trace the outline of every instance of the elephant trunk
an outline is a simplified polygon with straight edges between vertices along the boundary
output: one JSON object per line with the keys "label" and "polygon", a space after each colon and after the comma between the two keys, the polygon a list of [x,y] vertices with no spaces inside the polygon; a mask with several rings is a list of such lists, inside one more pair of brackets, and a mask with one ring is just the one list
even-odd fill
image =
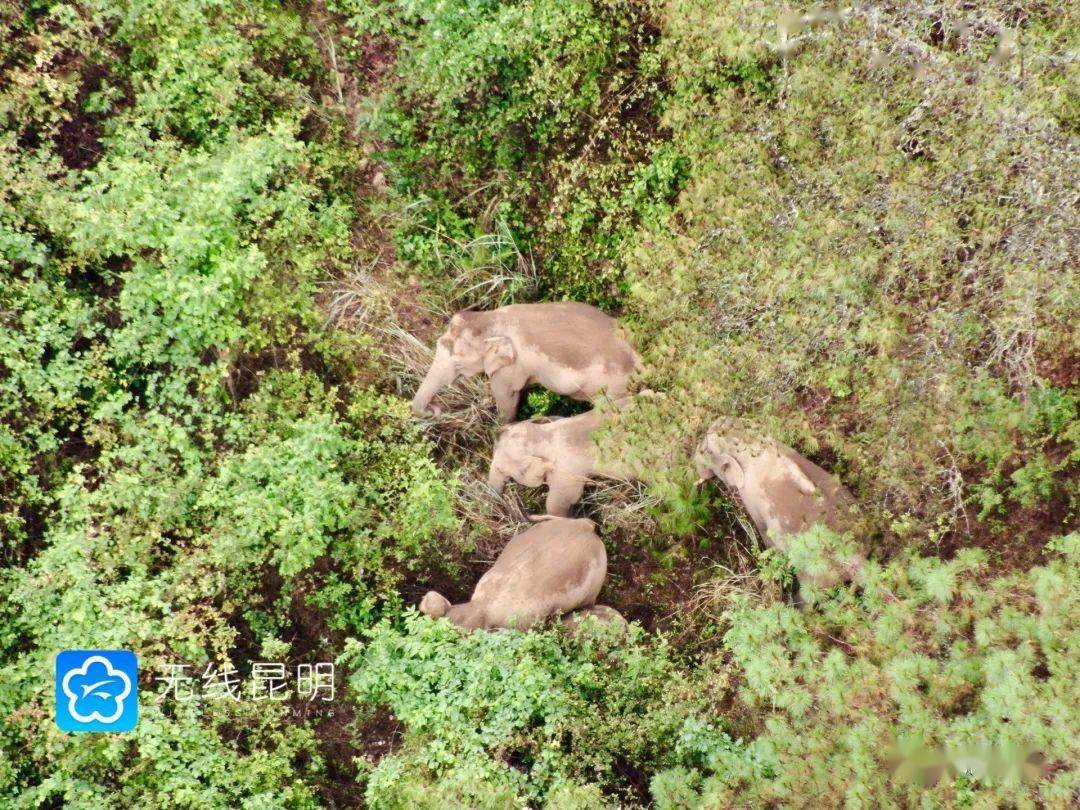
{"label": "elephant trunk", "polygon": [[502,493],[508,480],[508,476],[504,474],[493,459],[492,463],[489,469],[488,480],[488,486],[497,493]]}
{"label": "elephant trunk", "polygon": [[694,459],[695,470],[697,475],[697,484],[701,484],[715,476],[715,474],[704,455],[699,452]]}
{"label": "elephant trunk", "polygon": [[439,618],[445,616],[451,607],[450,602],[444,597],[436,591],[429,591],[422,600],[419,606],[420,612],[434,618]]}
{"label": "elephant trunk", "polygon": [[432,400],[439,390],[453,382],[457,375],[453,362],[444,348],[440,346],[436,353],[434,360],[427,374],[418,389],[412,401],[412,410],[418,416],[422,417],[429,414],[430,406]]}

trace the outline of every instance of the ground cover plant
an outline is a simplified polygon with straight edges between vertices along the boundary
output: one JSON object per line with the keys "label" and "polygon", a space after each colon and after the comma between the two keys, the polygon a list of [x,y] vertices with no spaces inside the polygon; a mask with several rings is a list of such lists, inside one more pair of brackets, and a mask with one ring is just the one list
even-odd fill
{"label": "ground cover plant", "polygon": [[[1080,398],[1077,17],[1072,6],[1008,1],[800,8],[758,1],[330,0],[318,3],[221,0],[30,0],[0,8],[0,807],[58,807],[1068,807],[1080,798],[1078,444]],[[640,463],[643,481],[592,488],[581,507],[606,541],[610,573],[600,599],[632,619],[631,630],[464,634],[413,609],[429,587],[460,600],[541,500],[516,486],[497,498],[483,484],[495,430],[494,407],[476,380],[447,390],[443,417],[419,422],[407,406],[449,312],[563,298],[594,303],[623,319],[646,360],[641,405],[602,440],[603,450]],[[722,415],[751,418],[844,480],[864,507],[870,561],[856,581],[792,606],[790,559],[759,548],[740,506],[717,487],[694,487],[688,453],[710,420]],[[139,724],[131,734],[64,734],[53,723],[53,658],[60,649],[133,649],[141,659]],[[336,695],[321,714],[303,702],[223,698],[231,677],[246,689],[268,661],[336,664]],[[580,406],[535,389],[518,416],[576,413]],[[200,695],[186,701],[164,676],[182,665]],[[823,538],[808,534],[789,551],[805,564]]]}

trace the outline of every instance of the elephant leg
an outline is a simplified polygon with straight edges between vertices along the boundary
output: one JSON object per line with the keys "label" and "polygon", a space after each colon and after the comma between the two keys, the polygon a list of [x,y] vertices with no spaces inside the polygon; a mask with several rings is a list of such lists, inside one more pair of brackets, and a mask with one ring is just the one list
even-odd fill
{"label": "elephant leg", "polygon": [[523,386],[507,369],[496,373],[490,380],[490,387],[496,403],[500,423],[509,423],[513,421],[517,413],[521,391]]}
{"label": "elephant leg", "polygon": [[548,478],[548,492],[545,506],[547,514],[562,517],[569,517],[572,507],[581,499],[586,481],[583,477],[567,474],[552,473]]}

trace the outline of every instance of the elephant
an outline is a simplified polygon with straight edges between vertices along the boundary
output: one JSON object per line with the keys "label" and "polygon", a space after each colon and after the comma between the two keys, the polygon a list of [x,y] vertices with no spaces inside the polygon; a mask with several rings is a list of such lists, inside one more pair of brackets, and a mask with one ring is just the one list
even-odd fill
{"label": "elephant", "polygon": [[488,378],[501,423],[514,420],[522,391],[531,384],[540,384],[553,392],[588,402],[602,393],[615,400],[625,397],[631,375],[642,366],[639,355],[624,336],[617,321],[593,306],[575,302],[514,304],[489,311],[464,310],[453,316],[446,331],[438,338],[434,359],[411,404],[416,416],[438,415],[441,411],[430,404],[438,391],[460,377],[470,377],[483,372]]}
{"label": "elephant", "polygon": [[494,448],[487,483],[500,494],[510,479],[528,487],[547,485],[546,514],[567,517],[572,507],[581,497],[586,484],[591,477],[624,477],[611,466],[599,467],[596,458],[596,449],[590,437],[601,425],[601,417],[595,409],[572,417],[534,419],[507,426],[501,429]]}
{"label": "elephant", "polygon": [[506,545],[492,566],[479,580],[469,602],[453,605],[439,593],[429,590],[419,605],[420,612],[435,618],[443,617],[464,629],[528,628],[550,617],[593,606],[606,578],[607,566],[606,550],[591,521],[584,519],[548,518],[512,538]]}
{"label": "elephant", "polygon": [[[717,420],[697,447],[695,464],[700,483],[714,477],[719,478],[732,492],[737,493],[766,545],[787,551],[786,539],[821,523],[839,534],[850,531],[856,523],[857,507],[854,497],[836,478],[789,447],[753,431],[736,426],[727,420]],[[817,588],[827,588],[852,578],[865,562],[865,557],[859,553],[842,560],[834,560],[828,573],[815,575],[805,571],[797,572],[799,583]]]}

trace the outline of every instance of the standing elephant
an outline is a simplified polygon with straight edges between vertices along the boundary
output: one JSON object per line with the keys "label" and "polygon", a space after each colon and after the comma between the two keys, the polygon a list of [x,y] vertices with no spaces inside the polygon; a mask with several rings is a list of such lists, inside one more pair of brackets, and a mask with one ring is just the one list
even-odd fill
{"label": "standing elephant", "polygon": [[487,482],[496,492],[502,492],[509,478],[529,488],[547,484],[546,514],[558,516],[568,516],[572,507],[581,497],[586,483],[593,477],[622,477],[617,470],[597,466],[596,450],[590,435],[600,427],[600,414],[595,410],[571,417],[535,419],[503,427],[495,444]]}
{"label": "standing elephant", "polygon": [[607,567],[606,550],[591,521],[583,519],[548,518],[511,539],[504,548],[493,565],[479,580],[469,602],[453,605],[436,591],[429,591],[419,605],[420,611],[432,617],[444,617],[460,627],[472,629],[516,628],[525,629],[548,618],[594,605],[606,577]]}
{"label": "standing elephant", "polygon": [[556,393],[589,402],[602,392],[614,400],[625,397],[630,376],[640,367],[640,359],[615,320],[594,307],[576,302],[510,305],[489,311],[462,311],[453,316],[446,331],[438,340],[434,360],[411,404],[417,416],[440,412],[430,406],[436,393],[459,377],[470,377],[482,372],[487,375],[502,423],[513,421],[523,388],[537,383]]}
{"label": "standing elephant", "polygon": [[[856,520],[856,506],[853,496],[837,479],[792,449],[771,439],[734,426],[725,420],[719,420],[710,429],[698,447],[694,459],[700,482],[716,476],[732,491],[738,495],[766,545],[787,551],[786,539],[821,523],[839,534],[851,530]],[[860,553],[834,563],[827,575],[812,575],[808,572],[798,572],[799,583],[824,588],[851,579],[865,560]]]}

